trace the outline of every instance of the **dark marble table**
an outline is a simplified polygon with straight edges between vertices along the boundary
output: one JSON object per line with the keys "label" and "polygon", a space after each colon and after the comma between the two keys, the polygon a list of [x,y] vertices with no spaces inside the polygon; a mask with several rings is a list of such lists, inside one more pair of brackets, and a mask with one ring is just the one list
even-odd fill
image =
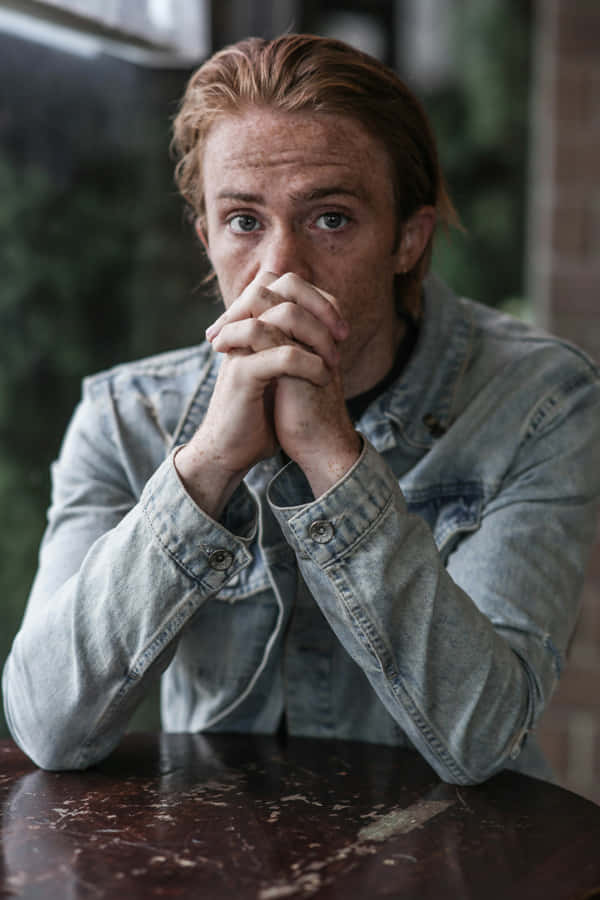
{"label": "dark marble table", "polygon": [[393,898],[483,900],[582,900],[600,896],[600,807],[559,788],[507,772],[480,786],[465,788],[443,784],[419,756],[381,746],[300,739],[251,738],[246,736],[130,735],[105,763],[84,773],[39,772],[10,742],[0,742],[0,796],[3,808],[0,896],[68,900],[76,898],[191,898],[241,900]]}

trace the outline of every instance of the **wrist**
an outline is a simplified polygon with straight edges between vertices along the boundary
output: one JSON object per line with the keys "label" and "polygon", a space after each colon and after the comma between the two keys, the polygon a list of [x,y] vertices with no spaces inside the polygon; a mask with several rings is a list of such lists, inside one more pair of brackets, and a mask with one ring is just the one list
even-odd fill
{"label": "wrist", "polygon": [[363,444],[362,438],[358,432],[353,430],[343,438],[328,446],[310,454],[303,458],[295,460],[304,473],[310,485],[315,498],[319,497],[341,480],[355,464],[361,455]]}
{"label": "wrist", "polygon": [[175,453],[173,459],[177,474],[186,491],[200,509],[216,520],[220,518],[225,506],[244,477],[245,472],[235,472],[229,471],[219,464],[218,459],[212,459],[207,453],[191,444],[182,445]]}

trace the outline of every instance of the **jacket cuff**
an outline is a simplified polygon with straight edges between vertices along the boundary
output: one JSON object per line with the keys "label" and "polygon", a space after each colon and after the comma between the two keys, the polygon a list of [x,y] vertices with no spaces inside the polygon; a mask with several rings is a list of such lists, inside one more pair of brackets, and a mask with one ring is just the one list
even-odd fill
{"label": "jacket cuff", "polygon": [[231,578],[252,561],[248,546],[255,536],[258,516],[255,502],[243,483],[237,488],[224,511],[222,523],[217,522],[197,506],[185,489],[174,467],[174,450],[159,467],[147,483],[140,498],[141,506],[154,538],[168,556],[206,591],[216,592]]}
{"label": "jacket cuff", "polygon": [[393,500],[406,512],[406,505],[401,495],[397,480],[383,459],[369,442],[363,437],[364,445],[360,457],[348,472],[324,494],[315,500],[307,480],[299,467],[291,462],[273,478],[268,487],[267,498],[288,542],[300,558],[313,560],[317,565],[325,567],[349,551],[369,533]]}

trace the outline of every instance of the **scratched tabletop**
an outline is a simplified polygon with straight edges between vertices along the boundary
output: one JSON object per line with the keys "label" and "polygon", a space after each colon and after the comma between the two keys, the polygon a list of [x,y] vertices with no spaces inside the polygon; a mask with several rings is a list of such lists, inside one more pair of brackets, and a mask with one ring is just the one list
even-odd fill
{"label": "scratched tabletop", "polygon": [[106,763],[82,773],[50,773],[37,770],[10,741],[0,742],[0,797],[3,811],[0,896],[64,900],[68,898],[183,898],[277,900],[284,898],[342,900],[383,897],[506,900],[583,900],[600,895],[600,807],[558,787],[511,773],[502,773],[481,786],[460,788],[442,783],[418,754],[375,745],[323,740],[216,735],[128,735]]}

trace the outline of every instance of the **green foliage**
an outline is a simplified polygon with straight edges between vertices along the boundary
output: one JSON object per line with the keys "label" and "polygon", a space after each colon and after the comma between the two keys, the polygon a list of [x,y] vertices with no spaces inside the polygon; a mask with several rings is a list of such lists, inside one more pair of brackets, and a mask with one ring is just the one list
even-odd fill
{"label": "green foliage", "polygon": [[[78,399],[82,377],[118,362],[199,340],[213,312],[196,289],[204,274],[203,258],[173,189],[165,135],[154,134],[149,126],[144,156],[133,149],[116,154],[82,153],[73,174],[61,180],[40,167],[21,166],[6,155],[0,157],[0,268],[3,274],[0,296],[0,507],[4,511],[0,528],[0,593],[3,603],[0,661],[4,659],[19,624],[36,564],[37,552],[49,499],[49,460],[56,456],[64,429]],[[142,718],[142,724],[156,721],[155,702]],[[1,719],[0,734],[7,732]]]}
{"label": "green foliage", "polygon": [[453,198],[466,230],[465,234],[453,233],[451,240],[439,239],[434,256],[434,267],[459,292],[494,305],[502,304],[509,298],[521,295],[523,290],[526,235],[526,197],[525,182],[527,174],[530,24],[527,6],[518,0],[465,0],[456,6],[453,25],[454,55],[457,61],[453,81],[426,98],[426,106],[437,134],[442,162]]}
{"label": "green foliage", "polygon": [[48,451],[43,437],[54,432],[53,421],[59,416],[64,420],[67,408],[72,407],[74,382],[90,364],[94,369],[109,360],[113,348],[117,354],[126,350],[129,311],[127,304],[128,261],[124,248],[133,245],[135,227],[122,196],[134,173],[107,166],[100,189],[94,182],[96,172],[81,173],[77,184],[66,188],[53,183],[49,175],[38,169],[19,170],[5,159],[0,161],[0,189],[3,199],[0,215],[0,243],[4,285],[0,298],[0,419],[2,429],[14,427],[15,406],[27,399],[36,412],[18,423],[23,442],[20,452],[44,458]]}
{"label": "green foliage", "polygon": [[[0,660],[4,661],[22,615],[25,596],[36,565],[37,551],[44,523],[43,512],[46,500],[46,493],[41,484],[38,471],[19,464],[3,448],[0,452],[0,502],[2,510],[2,526],[0,530],[0,558],[2,562],[0,573],[0,582],[2,594],[2,618],[3,626],[0,632]],[[7,734],[2,720],[0,730],[0,735]]]}

